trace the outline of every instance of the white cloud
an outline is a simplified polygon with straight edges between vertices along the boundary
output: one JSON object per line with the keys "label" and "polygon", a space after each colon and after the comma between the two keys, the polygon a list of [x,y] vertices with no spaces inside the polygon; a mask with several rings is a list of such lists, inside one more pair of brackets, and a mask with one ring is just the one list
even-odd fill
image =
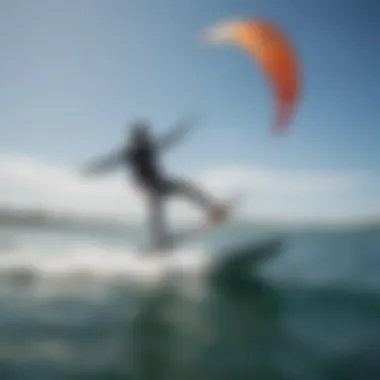
{"label": "white cloud", "polygon": [[205,184],[214,187],[229,188],[234,191],[234,185],[244,189],[283,194],[292,194],[304,192],[320,193],[343,192],[352,190],[361,184],[360,178],[364,176],[335,172],[325,172],[319,173],[311,172],[277,171],[263,168],[247,167],[233,167],[229,168],[217,169],[210,173],[206,173],[202,178]]}
{"label": "white cloud", "polygon": [[[79,214],[113,217],[119,217],[130,220],[141,220],[145,214],[145,201],[127,179],[107,177],[99,179],[84,179],[72,169],[56,167],[29,158],[6,155],[0,155],[0,203],[24,207],[41,207],[49,210]],[[246,196],[241,212],[242,216],[248,217],[257,215],[264,216],[301,218],[307,216],[329,215],[334,208],[334,201],[357,193],[365,183],[366,176],[362,174],[333,172],[291,172],[251,167],[225,167],[202,171],[193,177],[205,189],[220,197],[243,191]],[[199,215],[197,210],[182,202],[177,201],[169,208],[169,215],[179,220],[187,220]]]}

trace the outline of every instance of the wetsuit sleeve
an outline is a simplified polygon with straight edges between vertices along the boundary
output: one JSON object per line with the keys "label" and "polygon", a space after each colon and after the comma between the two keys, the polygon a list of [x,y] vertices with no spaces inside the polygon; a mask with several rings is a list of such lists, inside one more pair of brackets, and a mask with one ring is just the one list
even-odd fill
{"label": "wetsuit sleeve", "polygon": [[171,147],[179,142],[183,140],[183,139],[189,131],[193,126],[194,122],[194,121],[189,119],[181,122],[176,125],[173,129],[160,139],[158,145],[160,150],[164,150]]}
{"label": "wetsuit sleeve", "polygon": [[121,164],[128,159],[128,153],[123,150],[119,150],[108,155],[95,160],[86,165],[82,171],[83,174],[90,175],[95,175],[102,174],[108,172]]}

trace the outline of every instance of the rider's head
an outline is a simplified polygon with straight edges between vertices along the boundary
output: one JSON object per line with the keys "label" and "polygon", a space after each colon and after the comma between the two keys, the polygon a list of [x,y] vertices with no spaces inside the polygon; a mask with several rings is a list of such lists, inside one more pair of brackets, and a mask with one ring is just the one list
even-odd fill
{"label": "rider's head", "polygon": [[137,142],[145,141],[149,140],[150,136],[150,126],[148,122],[143,120],[142,120],[134,122],[131,129],[131,135],[133,140]]}

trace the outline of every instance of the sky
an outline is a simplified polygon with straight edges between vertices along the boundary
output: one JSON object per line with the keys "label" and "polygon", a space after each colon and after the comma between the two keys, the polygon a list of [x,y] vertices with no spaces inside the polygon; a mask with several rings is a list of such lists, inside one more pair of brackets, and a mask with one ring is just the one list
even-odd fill
{"label": "sky", "polygon": [[[178,118],[191,113],[201,114],[201,121],[184,144],[167,153],[163,160],[167,171],[193,179],[213,193],[224,196],[243,190],[247,196],[242,212],[253,217],[268,215],[281,218],[351,218],[380,215],[380,148],[379,74],[380,56],[380,6],[377,0],[354,1],[268,0],[222,0],[205,2],[198,0],[128,0],[98,1],[0,0],[0,7],[0,184],[0,203],[24,206],[120,215],[130,218],[144,217],[144,201],[130,183],[128,173],[121,171],[101,179],[89,181],[80,178],[75,170],[87,160],[110,151],[125,138],[126,126],[136,118],[145,118],[151,121],[157,134],[164,133]],[[242,17],[264,18],[278,25],[292,41],[301,63],[302,77],[301,96],[288,133],[276,138],[271,135],[270,126],[273,119],[273,101],[269,87],[257,66],[242,51],[231,45],[207,46],[201,43],[201,36],[206,28],[220,22]],[[172,211],[182,216],[193,211],[189,208]]]}

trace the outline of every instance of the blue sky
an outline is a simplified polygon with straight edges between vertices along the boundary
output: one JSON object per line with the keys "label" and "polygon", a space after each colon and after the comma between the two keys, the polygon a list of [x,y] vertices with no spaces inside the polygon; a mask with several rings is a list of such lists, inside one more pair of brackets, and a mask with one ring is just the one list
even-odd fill
{"label": "blue sky", "polygon": [[[269,167],[274,170],[367,172],[372,176],[371,183],[355,196],[353,209],[370,211],[378,206],[380,151],[379,71],[380,59],[380,27],[378,21],[380,6],[376,0],[360,2],[351,0],[321,1],[302,0],[210,1],[171,0],[55,1],[42,0],[26,1],[0,1],[0,42],[2,58],[0,64],[0,153],[26,155],[59,165],[76,165],[89,157],[108,151],[123,137],[125,123],[137,117],[145,117],[151,120],[157,131],[163,131],[174,121],[184,114],[195,111],[204,115],[204,120],[185,144],[168,156],[167,165],[179,170],[226,165],[251,165]],[[289,134],[272,140],[269,131],[273,115],[273,106],[269,87],[254,63],[238,49],[231,46],[202,46],[199,41],[202,31],[217,22],[244,16],[270,19],[285,30],[293,42],[301,60],[303,83],[302,96]]]}

